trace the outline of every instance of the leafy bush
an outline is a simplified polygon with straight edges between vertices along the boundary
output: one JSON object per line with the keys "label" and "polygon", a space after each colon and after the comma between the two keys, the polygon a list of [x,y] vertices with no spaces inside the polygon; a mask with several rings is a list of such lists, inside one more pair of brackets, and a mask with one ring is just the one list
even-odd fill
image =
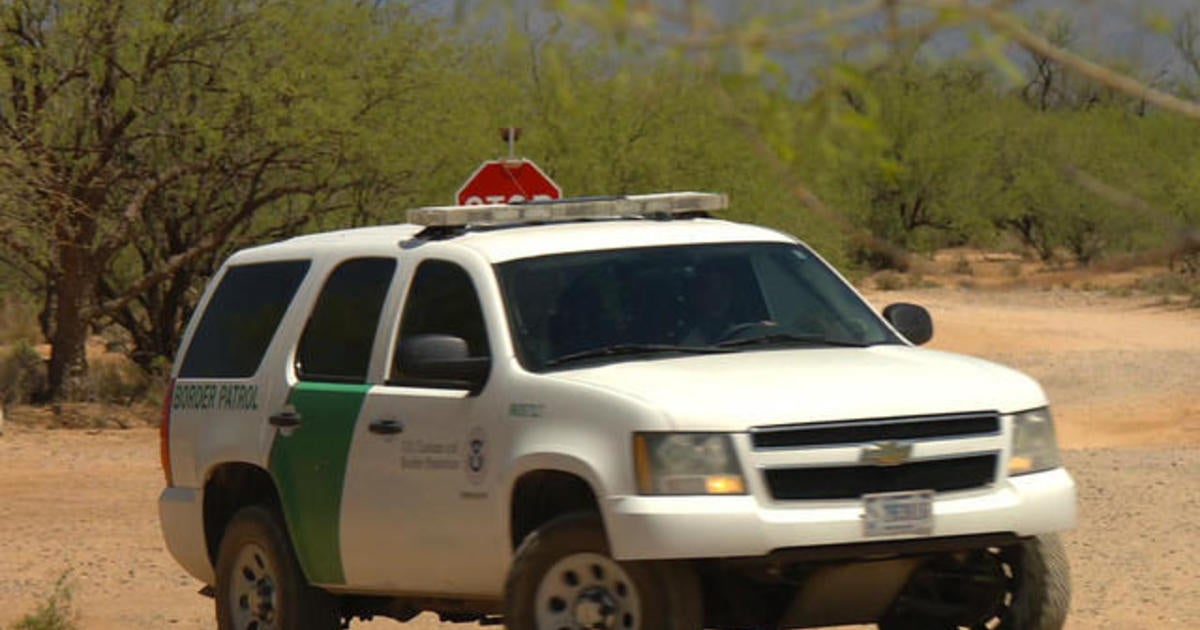
{"label": "leafy bush", "polygon": [[21,620],[10,626],[8,630],[77,630],[78,616],[72,605],[72,590],[70,580],[70,572],[66,571],[58,578],[50,595],[40,604],[34,612],[25,615]]}

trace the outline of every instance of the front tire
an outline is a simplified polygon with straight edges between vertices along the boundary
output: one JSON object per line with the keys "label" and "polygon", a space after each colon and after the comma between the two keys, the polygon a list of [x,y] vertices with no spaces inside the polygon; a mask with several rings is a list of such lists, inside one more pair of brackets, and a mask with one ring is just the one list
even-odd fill
{"label": "front tire", "polygon": [[505,626],[511,630],[698,630],[702,627],[703,607],[698,579],[690,567],[680,563],[652,562],[620,562],[611,557],[601,520],[595,513],[573,513],[552,520],[528,536],[517,550],[506,585]]}
{"label": "front tire", "polygon": [[[1069,608],[1070,592],[1069,569],[1065,551],[1058,536],[1052,534],[1036,537],[1009,547],[981,550],[957,557],[935,560],[915,573],[887,616],[878,625],[881,630],[914,630],[968,628],[972,630],[1060,630],[1065,623]],[[952,613],[937,614],[939,608]]]}
{"label": "front tire", "polygon": [[307,584],[285,533],[274,513],[262,507],[252,505],[237,512],[227,526],[219,547],[216,570],[216,613],[219,630],[335,630],[342,627],[333,596]]}

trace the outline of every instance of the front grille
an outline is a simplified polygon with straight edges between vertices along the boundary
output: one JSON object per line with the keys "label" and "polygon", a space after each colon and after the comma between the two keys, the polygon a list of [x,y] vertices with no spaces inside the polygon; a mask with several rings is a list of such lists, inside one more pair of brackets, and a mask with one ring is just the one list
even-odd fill
{"label": "front grille", "polygon": [[995,453],[959,458],[922,461],[888,467],[870,466],[844,466],[768,469],[763,472],[774,500],[811,500],[856,498],[868,493],[926,490],[941,492],[968,489],[989,485],[994,481],[997,462]]}
{"label": "front grille", "polygon": [[997,434],[1000,430],[1000,420],[998,414],[990,412],[949,415],[906,417],[882,419],[844,421],[812,424],[760,427],[751,430],[752,443],[756,449],[848,444],[892,440],[934,439]]}

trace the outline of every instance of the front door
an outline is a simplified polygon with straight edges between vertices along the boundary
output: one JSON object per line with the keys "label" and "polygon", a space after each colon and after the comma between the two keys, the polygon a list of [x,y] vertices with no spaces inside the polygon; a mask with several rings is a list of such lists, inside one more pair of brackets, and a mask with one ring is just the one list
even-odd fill
{"label": "front door", "polygon": [[[342,545],[348,581],[358,588],[383,592],[425,594],[451,593],[489,597],[500,594],[507,556],[503,503],[490,490],[498,436],[490,435],[499,408],[491,386],[476,394],[452,386],[432,387],[426,382],[409,378],[394,365],[385,384],[372,389],[365,398],[353,441],[342,513]],[[491,354],[477,291],[468,273],[456,263],[430,259],[416,267],[397,333],[397,349],[414,335],[443,334],[465,339],[471,356],[483,357]]]}

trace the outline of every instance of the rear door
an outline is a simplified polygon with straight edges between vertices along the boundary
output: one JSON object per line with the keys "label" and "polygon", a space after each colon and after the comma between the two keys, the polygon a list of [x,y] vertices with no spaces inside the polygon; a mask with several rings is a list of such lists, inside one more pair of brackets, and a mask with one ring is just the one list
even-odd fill
{"label": "rear door", "polygon": [[370,388],[368,375],[382,311],[398,265],[394,258],[368,257],[343,261],[329,274],[307,320],[295,352],[294,363],[295,380],[284,406],[272,411],[270,422],[277,429],[268,463],[280,494],[284,514],[299,562],[310,582],[325,585],[346,584],[342,561],[340,518],[347,461],[361,408]]}

